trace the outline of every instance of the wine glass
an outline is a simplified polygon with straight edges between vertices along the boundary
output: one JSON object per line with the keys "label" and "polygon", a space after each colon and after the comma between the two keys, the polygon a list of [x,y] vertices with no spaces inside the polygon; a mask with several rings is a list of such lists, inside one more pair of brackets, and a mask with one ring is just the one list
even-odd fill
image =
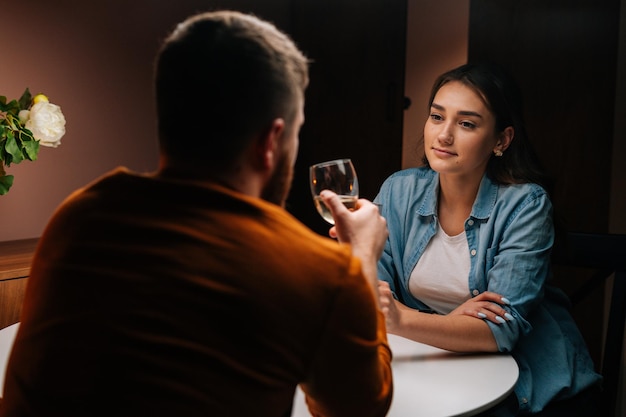
{"label": "wine glass", "polygon": [[319,194],[323,190],[327,189],[336,193],[339,197],[342,203],[349,209],[355,209],[359,191],[357,175],[351,160],[347,158],[329,161],[320,163],[310,166],[310,184],[315,206],[321,217],[329,223],[334,225],[334,220],[330,211],[323,202]]}

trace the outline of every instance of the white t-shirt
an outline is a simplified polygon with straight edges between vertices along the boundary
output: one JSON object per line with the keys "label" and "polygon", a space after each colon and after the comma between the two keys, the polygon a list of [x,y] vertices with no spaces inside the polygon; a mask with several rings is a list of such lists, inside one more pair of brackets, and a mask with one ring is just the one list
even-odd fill
{"label": "white t-shirt", "polygon": [[438,230],[429,243],[411,274],[409,281],[409,291],[436,312],[446,315],[471,297],[469,289],[468,277],[470,268],[470,258],[466,234],[463,232],[455,236],[448,236],[439,225]]}

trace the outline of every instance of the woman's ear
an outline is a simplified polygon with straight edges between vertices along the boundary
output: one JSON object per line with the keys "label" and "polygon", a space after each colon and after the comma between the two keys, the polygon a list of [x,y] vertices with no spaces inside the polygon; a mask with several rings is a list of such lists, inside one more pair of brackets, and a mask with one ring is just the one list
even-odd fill
{"label": "woman's ear", "polygon": [[503,153],[510,145],[514,138],[514,128],[511,126],[509,126],[500,133],[500,137],[496,144],[494,148],[494,153]]}

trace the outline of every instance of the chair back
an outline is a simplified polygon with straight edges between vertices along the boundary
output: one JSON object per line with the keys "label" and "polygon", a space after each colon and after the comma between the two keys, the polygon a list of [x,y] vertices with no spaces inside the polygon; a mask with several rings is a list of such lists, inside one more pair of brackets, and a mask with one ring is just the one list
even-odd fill
{"label": "chair back", "polygon": [[606,282],[610,285],[610,300],[606,332],[604,339],[600,368],[603,376],[602,409],[598,416],[617,417],[618,400],[621,398],[619,385],[620,375],[623,371],[623,357],[624,337],[626,317],[626,235],[620,234],[578,233],[570,232],[556,238],[552,259],[554,264],[565,266],[590,269],[597,271],[589,280],[570,296],[573,304],[580,302],[594,288]]}

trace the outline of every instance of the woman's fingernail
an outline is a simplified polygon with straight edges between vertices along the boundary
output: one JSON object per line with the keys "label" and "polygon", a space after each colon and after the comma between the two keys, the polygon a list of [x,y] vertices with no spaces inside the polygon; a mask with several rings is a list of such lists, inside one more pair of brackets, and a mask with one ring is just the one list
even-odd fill
{"label": "woman's fingernail", "polygon": [[501,300],[504,304],[509,305],[510,303],[510,302],[507,298],[503,297],[502,296]]}
{"label": "woman's fingernail", "polygon": [[511,314],[507,313],[505,313],[504,316],[507,320],[513,320],[514,318]]}
{"label": "woman's fingernail", "polygon": [[482,318],[486,318],[487,317],[486,314],[482,313],[483,312],[479,312],[477,313],[478,317]]}
{"label": "woman's fingernail", "polygon": [[506,323],[506,322],[502,317],[498,316],[495,317],[498,322],[501,323]]}

